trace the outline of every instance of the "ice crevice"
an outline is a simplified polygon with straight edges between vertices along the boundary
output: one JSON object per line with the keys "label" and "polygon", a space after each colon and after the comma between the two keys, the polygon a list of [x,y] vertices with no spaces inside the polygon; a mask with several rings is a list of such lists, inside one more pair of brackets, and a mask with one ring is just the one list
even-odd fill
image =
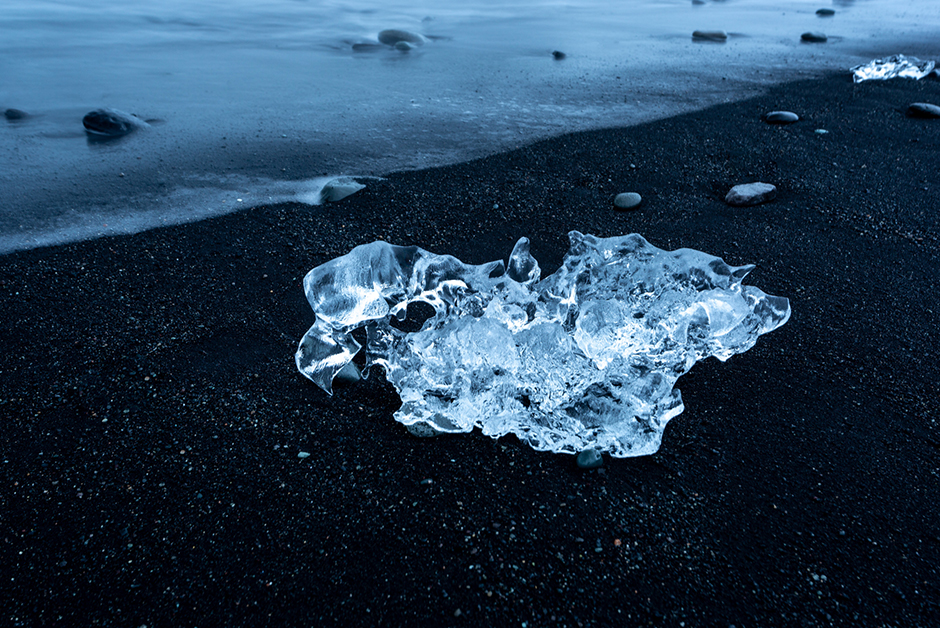
{"label": "ice crevice", "polygon": [[[304,290],[317,319],[301,341],[295,356],[298,370],[330,394],[333,380],[363,348],[352,332],[364,328],[364,376],[377,364],[402,397],[396,421],[441,432],[468,432],[476,428],[495,438],[511,433],[538,450],[573,454],[593,448],[621,458],[657,452],[666,424],[685,409],[675,382],[699,360],[713,356],[723,361],[754,346],[758,336],[778,328],[790,318],[788,299],[769,295],[741,282],[754,266],[729,266],[720,258],[690,249],[667,251],[656,248],[638,234],[603,238],[571,231],[569,249],[559,270],[544,279],[524,237],[517,242],[508,260],[472,265],[416,247],[373,241],[311,270],[304,279]],[[431,315],[414,331],[404,331],[402,323],[420,302]]]}

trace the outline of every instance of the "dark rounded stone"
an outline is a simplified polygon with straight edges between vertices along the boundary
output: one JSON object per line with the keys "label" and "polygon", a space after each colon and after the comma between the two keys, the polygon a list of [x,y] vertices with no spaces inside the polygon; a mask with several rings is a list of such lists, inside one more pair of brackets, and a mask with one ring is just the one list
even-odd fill
{"label": "dark rounded stone", "polygon": [[693,40],[706,41],[723,42],[727,40],[727,34],[723,31],[718,30],[714,31],[699,30],[695,30],[692,35]]}
{"label": "dark rounded stone", "polygon": [[4,113],[4,117],[9,121],[15,121],[22,120],[30,116],[22,110],[11,108],[7,108]]}
{"label": "dark rounded stone", "polygon": [[378,38],[381,43],[390,46],[394,46],[400,42],[405,42],[414,45],[423,45],[425,42],[425,38],[419,34],[401,30],[393,29],[388,29],[380,32]]}
{"label": "dark rounded stone", "polygon": [[92,111],[85,115],[82,123],[89,134],[113,137],[123,136],[137,129],[149,126],[147,123],[133,115],[114,109],[106,108]]}
{"label": "dark rounded stone", "polygon": [[816,15],[823,17],[830,17],[835,15],[835,11],[830,8],[821,8],[816,11]]}
{"label": "dark rounded stone", "polygon": [[801,41],[809,43],[824,43],[829,39],[825,34],[817,32],[806,32],[801,35]]}
{"label": "dark rounded stone", "polygon": [[766,123],[773,124],[791,124],[796,122],[799,120],[799,116],[793,112],[785,111],[772,111],[763,115],[762,118]]}
{"label": "dark rounded stone", "polygon": [[552,56],[553,56],[555,60],[562,60],[566,58],[566,54],[563,52],[556,50],[552,52]]}
{"label": "dark rounded stone", "polygon": [[932,119],[936,119],[940,118],[940,108],[939,106],[927,103],[912,103],[907,110],[907,116],[915,118]]}

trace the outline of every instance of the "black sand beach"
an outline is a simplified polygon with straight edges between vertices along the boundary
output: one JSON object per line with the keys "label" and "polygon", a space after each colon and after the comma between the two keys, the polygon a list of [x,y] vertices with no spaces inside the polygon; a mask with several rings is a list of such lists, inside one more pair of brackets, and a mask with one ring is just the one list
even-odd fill
{"label": "black sand beach", "polygon": [[[0,578],[0,624],[14,626],[637,626],[940,626],[940,437],[938,431],[940,236],[940,121],[905,117],[910,102],[940,102],[938,80],[854,84],[842,74],[783,86],[755,99],[636,127],[575,134],[459,166],[395,174],[334,205],[261,207],[200,223],[0,257],[0,417]],[[792,320],[728,363],[706,360],[679,381],[687,410],[670,424],[658,455],[608,461],[601,471],[579,471],[572,456],[536,452],[511,437],[495,441],[478,434],[417,440],[391,418],[399,399],[380,376],[327,396],[295,371],[292,352],[313,319],[299,283],[308,269],[374,239],[421,247],[477,263],[507,257],[516,239],[526,234],[546,275],[559,265],[571,229],[604,236],[638,232],[659,248],[698,248],[734,264],[757,263],[747,282],[791,300]],[[754,208],[731,208],[721,200],[731,186],[755,180],[777,185],[777,200]],[[791,126],[767,126],[759,116],[774,109],[794,110],[803,120]],[[645,203],[633,213],[612,209],[615,193],[639,191]]]}

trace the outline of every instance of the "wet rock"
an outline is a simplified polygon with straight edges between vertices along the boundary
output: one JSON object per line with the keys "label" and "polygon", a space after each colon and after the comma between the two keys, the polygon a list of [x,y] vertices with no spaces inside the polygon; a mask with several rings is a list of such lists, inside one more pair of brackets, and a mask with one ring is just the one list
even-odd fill
{"label": "wet rock", "polygon": [[723,42],[727,40],[727,35],[724,31],[716,30],[695,30],[692,35],[693,40],[704,41]]}
{"label": "wet rock", "polygon": [[824,43],[829,39],[825,34],[818,32],[806,32],[801,35],[801,41],[809,43]]}
{"label": "wet rock", "polygon": [[603,466],[604,461],[600,452],[595,449],[589,449],[578,454],[576,461],[577,466],[582,469],[594,469]]}
{"label": "wet rock", "polygon": [[395,49],[404,52],[408,52],[412,50],[412,49],[416,47],[415,45],[408,42],[402,41],[398,41],[394,46]]}
{"label": "wet rock", "polygon": [[13,108],[9,108],[4,111],[4,117],[9,121],[17,121],[25,119],[30,115],[21,110]]}
{"label": "wet rock", "polygon": [[821,8],[816,11],[816,15],[822,17],[830,17],[834,15],[835,11],[830,8]]}
{"label": "wet rock", "polygon": [[763,115],[762,118],[766,123],[783,125],[787,124],[791,124],[799,121],[799,116],[792,112],[780,110],[782,111],[772,111]]}
{"label": "wet rock", "polygon": [[932,119],[940,118],[940,108],[939,106],[927,103],[912,103],[907,110],[907,116],[915,118]]}
{"label": "wet rock", "polygon": [[614,199],[614,206],[620,209],[632,209],[637,207],[642,203],[642,198],[638,193],[632,192],[618,194]]}
{"label": "wet rock", "polygon": [[321,191],[321,201],[326,202],[335,202],[343,199],[366,187],[354,179],[346,177],[338,177],[326,183]]}
{"label": "wet rock", "polygon": [[566,54],[563,52],[556,50],[552,52],[552,55],[555,60],[562,60],[566,58]]}
{"label": "wet rock", "polygon": [[734,186],[728,193],[725,198],[725,202],[729,205],[739,207],[752,206],[773,200],[776,196],[776,187],[771,184],[756,182],[757,183],[742,184]]}
{"label": "wet rock", "polygon": [[151,126],[136,116],[115,109],[105,108],[92,111],[85,115],[83,119],[83,125],[89,134],[101,136],[116,137],[122,136],[140,128],[146,128]]}
{"label": "wet rock", "polygon": [[374,52],[387,49],[384,45],[379,43],[373,42],[360,42],[352,45],[352,50],[355,52],[360,52],[364,53],[369,52]]}
{"label": "wet rock", "polygon": [[426,40],[422,35],[401,30],[393,29],[388,29],[380,32],[378,36],[379,42],[388,46],[396,46],[399,42],[403,42],[417,46],[424,44]]}

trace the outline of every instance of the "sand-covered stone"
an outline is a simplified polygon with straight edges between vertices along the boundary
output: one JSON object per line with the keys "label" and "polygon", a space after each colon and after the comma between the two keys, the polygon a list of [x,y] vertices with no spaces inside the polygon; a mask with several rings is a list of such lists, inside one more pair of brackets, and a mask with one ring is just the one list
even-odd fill
{"label": "sand-covered stone", "polygon": [[725,200],[729,205],[741,207],[746,206],[752,206],[773,200],[776,196],[776,189],[775,185],[759,182],[736,185],[726,195]]}

